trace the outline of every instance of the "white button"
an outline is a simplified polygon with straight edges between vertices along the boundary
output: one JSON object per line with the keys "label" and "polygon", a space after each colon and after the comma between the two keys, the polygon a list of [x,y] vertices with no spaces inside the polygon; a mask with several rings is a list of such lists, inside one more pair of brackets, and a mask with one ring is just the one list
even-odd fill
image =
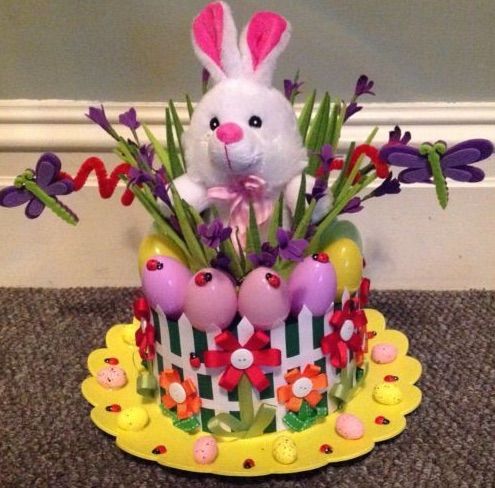
{"label": "white button", "polygon": [[354,332],[354,325],[352,321],[350,320],[346,320],[343,325],[340,331],[340,335],[342,339],[342,340],[347,341],[351,338]]}
{"label": "white button", "polygon": [[249,368],[253,364],[254,360],[253,354],[247,349],[242,348],[233,352],[231,356],[231,364],[238,369],[243,370]]}
{"label": "white button", "polygon": [[309,378],[304,377],[295,381],[292,387],[292,393],[298,398],[302,398],[306,396],[310,393],[313,388],[313,384]]}
{"label": "white button", "polygon": [[170,384],[168,392],[174,401],[179,404],[184,402],[186,399],[186,392],[182,385],[176,382]]}

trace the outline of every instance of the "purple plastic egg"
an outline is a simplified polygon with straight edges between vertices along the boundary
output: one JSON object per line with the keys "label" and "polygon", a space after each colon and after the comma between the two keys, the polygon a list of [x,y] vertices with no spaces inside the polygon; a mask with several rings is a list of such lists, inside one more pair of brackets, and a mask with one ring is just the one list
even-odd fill
{"label": "purple plastic egg", "polygon": [[184,312],[194,328],[203,331],[215,331],[219,329],[223,329],[229,326],[237,313],[237,296],[235,287],[231,279],[224,273],[218,270],[211,268],[206,268],[196,273],[192,279],[190,279],[186,289],[186,294],[184,308]]}
{"label": "purple plastic egg", "polygon": [[326,313],[334,300],[337,292],[337,280],[335,270],[326,253],[321,252],[307,257],[303,261],[296,266],[291,275],[289,281],[289,289],[291,305],[291,315],[298,315],[304,305],[316,316],[321,316]]}
{"label": "purple plastic egg", "polygon": [[246,317],[255,328],[267,330],[275,327],[285,320],[289,313],[290,307],[289,292],[287,283],[276,273],[272,269],[264,267],[258,267],[247,275],[242,284],[239,291],[239,310],[240,314]]}
{"label": "purple plastic egg", "polygon": [[169,318],[175,320],[183,313],[186,289],[187,285],[191,278],[192,274],[190,270],[180,262],[173,258],[166,256],[156,255],[146,261],[142,271],[142,288],[145,296],[150,306],[155,309],[159,307],[165,314]]}

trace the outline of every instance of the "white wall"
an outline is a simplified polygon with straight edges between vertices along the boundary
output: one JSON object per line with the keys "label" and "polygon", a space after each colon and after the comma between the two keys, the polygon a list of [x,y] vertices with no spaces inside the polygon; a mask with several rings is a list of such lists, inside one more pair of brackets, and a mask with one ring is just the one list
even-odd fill
{"label": "white wall", "polygon": [[[192,19],[205,2],[198,0],[86,0],[82,2],[24,0],[20,2],[0,0],[0,187],[8,185],[19,171],[34,165],[41,150],[57,151],[70,173],[89,155],[100,154],[107,163],[115,163],[110,140],[83,117],[88,105],[96,100],[104,101],[112,118],[132,104],[157,133],[162,132],[163,106],[158,101],[181,98],[186,91],[198,99],[200,68],[191,51],[189,28]],[[373,125],[381,126],[378,143],[386,141],[388,130],[397,123],[412,131],[415,142],[441,138],[451,143],[477,136],[495,140],[495,98],[492,84],[495,77],[493,21],[495,9],[493,0],[352,0],[230,0],[238,25],[244,24],[255,9],[276,9],[293,23],[293,38],[279,65],[276,84],[299,68],[307,90],[314,87],[348,98],[358,75],[366,72],[376,83],[376,104],[356,116],[344,136],[344,144],[363,139]],[[493,160],[483,164],[489,177],[479,186],[453,185],[448,211],[440,211],[430,188],[406,187],[400,195],[373,200],[362,213],[354,216],[364,235],[369,274],[378,288],[425,288],[430,289],[495,288],[495,174]],[[0,210],[2,237],[0,260],[0,286],[63,286],[138,285],[135,259],[138,243],[150,222],[138,205],[123,210],[117,200],[100,201],[93,179],[83,191],[70,197],[70,204],[81,216],[81,223],[74,230],[47,213],[35,221],[26,221],[21,210]]]}

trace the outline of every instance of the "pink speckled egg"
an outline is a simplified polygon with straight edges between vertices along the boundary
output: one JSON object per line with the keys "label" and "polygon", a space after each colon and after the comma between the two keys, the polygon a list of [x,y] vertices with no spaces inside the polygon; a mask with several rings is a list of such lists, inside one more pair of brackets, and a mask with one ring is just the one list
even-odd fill
{"label": "pink speckled egg", "polygon": [[237,313],[237,297],[235,287],[231,279],[224,273],[216,269],[210,268],[205,268],[197,273],[190,279],[186,290],[184,308],[184,312],[194,328],[203,331],[214,331],[219,329],[223,329],[229,326]]}
{"label": "pink speckled egg", "polygon": [[268,330],[278,325],[287,318],[290,310],[290,302],[288,285],[274,270],[264,267],[258,267],[247,275],[242,284],[239,291],[238,304],[240,314],[246,317],[253,326],[258,329]]}
{"label": "pink speckled egg", "polygon": [[160,307],[167,317],[174,319],[179,318],[183,311],[185,297],[186,287],[192,275],[191,271],[179,261],[170,257],[157,255],[147,260],[142,272],[142,289],[151,307],[154,308]]}
{"label": "pink speckled egg", "polygon": [[291,304],[291,315],[298,315],[305,304],[314,316],[321,316],[325,314],[334,300],[337,292],[337,280],[335,270],[326,253],[321,252],[307,257],[295,267],[289,279],[289,288]]}
{"label": "pink speckled egg", "polygon": [[352,440],[356,440],[362,438],[364,434],[364,424],[359,418],[354,415],[350,414],[342,414],[338,416],[336,422],[335,429],[338,435],[345,439]]}
{"label": "pink speckled egg", "polygon": [[374,362],[380,364],[387,364],[393,362],[396,358],[398,353],[396,347],[392,344],[385,343],[381,343],[375,345],[372,349],[371,353],[371,357]]}
{"label": "pink speckled egg", "polygon": [[218,446],[216,441],[213,436],[203,436],[196,440],[193,449],[193,456],[196,463],[201,464],[209,464],[213,463],[218,455]]}
{"label": "pink speckled egg", "polygon": [[96,377],[98,383],[105,388],[110,389],[117,389],[122,387],[127,384],[127,379],[125,371],[121,367],[115,366],[107,366],[100,369],[97,374]]}

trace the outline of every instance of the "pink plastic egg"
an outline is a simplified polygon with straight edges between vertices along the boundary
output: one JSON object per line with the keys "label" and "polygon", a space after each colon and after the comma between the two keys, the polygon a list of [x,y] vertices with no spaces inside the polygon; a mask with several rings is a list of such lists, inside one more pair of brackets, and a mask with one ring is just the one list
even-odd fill
{"label": "pink plastic egg", "polygon": [[195,328],[202,331],[213,331],[228,327],[234,318],[237,312],[237,297],[235,288],[233,282],[227,275],[220,271],[212,268],[205,268],[197,273],[190,279],[186,289],[186,294],[184,306],[184,313]]}
{"label": "pink plastic egg", "polygon": [[289,289],[291,305],[291,314],[297,315],[305,304],[314,316],[323,316],[328,310],[335,298],[337,290],[337,282],[335,270],[326,253],[321,252],[307,257],[294,268],[289,280]]}
{"label": "pink plastic egg", "polygon": [[275,327],[288,316],[290,308],[289,291],[287,283],[276,273],[271,269],[264,267],[259,267],[247,275],[240,288],[239,293],[239,310],[240,314],[246,317],[255,328],[267,330]]}
{"label": "pink plastic egg", "polygon": [[175,320],[182,314],[184,306],[185,294],[187,285],[191,278],[192,274],[189,269],[180,262],[173,258],[165,256],[156,255],[146,261],[142,271],[142,286],[144,294],[152,308],[160,307],[167,317]]}

